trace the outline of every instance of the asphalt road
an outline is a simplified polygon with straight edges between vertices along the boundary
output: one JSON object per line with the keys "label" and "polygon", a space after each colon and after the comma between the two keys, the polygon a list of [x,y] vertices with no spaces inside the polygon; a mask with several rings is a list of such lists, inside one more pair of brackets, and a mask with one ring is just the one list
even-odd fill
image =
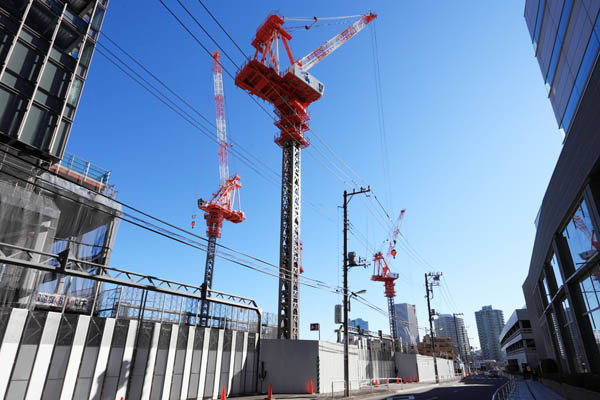
{"label": "asphalt road", "polygon": [[435,387],[422,388],[421,390],[408,392],[388,397],[386,400],[491,400],[494,393],[506,380],[502,378],[492,378],[468,377],[462,381]]}

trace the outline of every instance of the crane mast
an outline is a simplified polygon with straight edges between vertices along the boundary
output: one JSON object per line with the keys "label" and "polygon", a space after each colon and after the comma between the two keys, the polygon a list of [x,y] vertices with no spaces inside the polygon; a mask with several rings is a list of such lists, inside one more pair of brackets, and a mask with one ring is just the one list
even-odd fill
{"label": "crane mast", "polygon": [[387,299],[388,305],[388,313],[390,328],[390,332],[395,342],[397,342],[397,323],[394,309],[395,287],[395,280],[398,279],[399,275],[390,271],[389,264],[391,258],[395,258],[396,252],[395,247],[397,238],[400,232],[400,227],[404,216],[405,210],[402,210],[399,216],[389,241],[388,249],[385,256],[380,252],[375,253],[374,258],[374,271],[371,280],[375,281],[384,282],[384,295]]}
{"label": "crane mast", "polygon": [[[213,78],[215,102],[220,184],[218,190],[209,201],[198,199],[198,208],[205,212],[204,216],[207,226],[207,235],[208,239],[205,272],[203,286],[203,296],[200,309],[200,326],[208,326],[210,312],[209,303],[206,299],[207,290],[212,288],[217,238],[221,238],[221,230],[224,219],[234,223],[240,223],[246,218],[241,209],[239,190],[241,186],[240,177],[236,174],[231,178],[229,174],[228,157],[228,145],[226,130],[224,98],[222,71],[219,52],[215,51],[212,55],[213,59]],[[237,210],[234,207],[237,199]]]}
{"label": "crane mast", "polygon": [[[246,63],[238,73],[234,81],[237,86],[266,101],[273,104],[278,120],[275,124],[279,129],[280,135],[274,140],[282,149],[281,225],[280,226],[280,273],[278,297],[278,339],[299,339],[299,288],[300,256],[301,186],[301,150],[309,145],[309,140],[305,136],[310,118],[307,109],[310,104],[323,96],[324,85],[308,72],[306,67],[295,63],[289,44],[292,37],[283,27],[284,18],[272,13],[258,29],[252,45],[255,49],[254,57]],[[334,43],[324,48],[328,42],[310,54],[309,69],[358,32],[357,27],[351,29],[352,35],[347,29],[333,39]],[[284,74],[280,68],[278,52],[280,39],[283,42],[290,64]],[[366,25],[375,18],[376,14],[370,14],[364,21]]]}

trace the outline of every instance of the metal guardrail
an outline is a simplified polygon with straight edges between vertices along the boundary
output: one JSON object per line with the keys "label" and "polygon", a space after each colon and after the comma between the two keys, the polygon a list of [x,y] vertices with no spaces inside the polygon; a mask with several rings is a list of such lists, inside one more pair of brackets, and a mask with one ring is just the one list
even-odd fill
{"label": "metal guardrail", "polygon": [[492,398],[492,400],[506,400],[510,398],[516,387],[516,382],[514,377],[507,375],[501,374],[508,378],[508,382],[503,385],[497,389]]}
{"label": "metal guardrail", "polygon": [[72,154],[65,153],[62,159],[57,163],[53,165],[53,168],[70,176],[81,183],[88,183],[92,180],[95,184],[100,190],[104,190],[108,185],[110,175],[110,171],[106,170]]}

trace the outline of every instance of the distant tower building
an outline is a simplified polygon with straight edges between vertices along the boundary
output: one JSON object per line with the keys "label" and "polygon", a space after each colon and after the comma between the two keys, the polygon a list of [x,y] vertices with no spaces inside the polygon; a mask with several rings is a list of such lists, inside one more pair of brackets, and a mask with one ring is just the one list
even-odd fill
{"label": "distant tower building", "polygon": [[0,2],[0,140],[45,161],[56,162],[62,158],[103,20],[108,0],[9,0]]}
{"label": "distant tower building", "polygon": [[442,314],[434,321],[436,337],[450,337],[455,347],[455,353],[464,360],[468,357],[470,346],[466,330],[463,319],[449,314]]}
{"label": "distant tower building", "polygon": [[404,303],[394,304],[394,311],[396,318],[396,328],[397,330],[396,335],[401,342],[403,351],[413,353],[417,353],[417,344],[419,341],[418,325],[415,305]]}
{"label": "distant tower building", "polygon": [[359,328],[362,330],[367,331],[369,330],[369,326],[368,321],[366,321],[360,318],[356,318],[349,321],[349,324],[350,326]]}
{"label": "distant tower building", "polygon": [[475,312],[477,326],[480,344],[482,352],[482,357],[487,360],[503,360],[503,356],[500,348],[499,337],[502,330],[505,324],[503,313],[501,310],[496,310],[492,309],[492,306],[483,306],[480,311]]}

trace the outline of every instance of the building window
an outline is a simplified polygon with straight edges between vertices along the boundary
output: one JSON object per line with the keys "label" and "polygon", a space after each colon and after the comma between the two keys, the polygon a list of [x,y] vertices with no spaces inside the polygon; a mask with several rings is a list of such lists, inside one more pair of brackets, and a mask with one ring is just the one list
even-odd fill
{"label": "building window", "polygon": [[573,0],[565,0],[563,4],[560,20],[555,40],[552,54],[548,73],[546,81],[548,86],[552,86],[554,76],[564,37],[571,12]]}
{"label": "building window", "polygon": [[561,273],[557,260],[556,254],[553,254],[552,258],[550,260],[550,265],[552,268],[557,287],[557,290],[561,288],[563,284],[562,276]]}
{"label": "building window", "polygon": [[581,203],[577,209],[563,232],[563,236],[566,238],[575,270],[580,268],[597,253],[599,247],[596,237],[596,233],[593,227],[588,208],[584,199]]}
{"label": "building window", "polygon": [[556,344],[558,348],[556,349],[562,365],[564,370],[568,370],[567,359],[567,355],[564,344],[559,325],[558,320],[554,312],[550,312],[551,328]]}
{"label": "building window", "polygon": [[582,292],[586,309],[583,315],[589,318],[591,328],[593,332],[596,344],[600,347],[600,270],[600,266],[596,265],[586,276],[580,283],[580,287]]}
{"label": "building window", "polygon": [[544,308],[549,304],[551,303],[552,297],[549,288],[546,275],[544,274],[540,282],[540,291],[542,298],[542,302],[544,306]]}
{"label": "building window", "polygon": [[585,89],[592,67],[595,63],[597,53],[600,46],[600,18],[597,16],[595,23],[594,28],[591,34],[582,60],[564,113],[561,122],[560,127],[567,135],[571,125],[572,119],[580,99]]}
{"label": "building window", "polygon": [[537,51],[538,44],[539,42],[539,38],[544,14],[545,4],[545,0],[540,0],[539,4],[538,5],[538,11],[536,20],[536,24],[534,34],[534,41],[533,39],[534,50]]}
{"label": "building window", "polygon": [[[580,286],[581,290],[584,300],[586,308],[586,312],[592,312],[600,307],[600,266],[595,266],[589,274],[580,282]],[[596,322],[600,323],[600,319]]]}
{"label": "building window", "polygon": [[562,310],[565,321],[564,330],[568,335],[567,340],[570,340],[575,354],[574,364],[577,372],[581,373],[588,372],[585,360],[585,353],[583,345],[578,334],[573,310],[570,306],[568,299],[564,299],[561,303]]}

